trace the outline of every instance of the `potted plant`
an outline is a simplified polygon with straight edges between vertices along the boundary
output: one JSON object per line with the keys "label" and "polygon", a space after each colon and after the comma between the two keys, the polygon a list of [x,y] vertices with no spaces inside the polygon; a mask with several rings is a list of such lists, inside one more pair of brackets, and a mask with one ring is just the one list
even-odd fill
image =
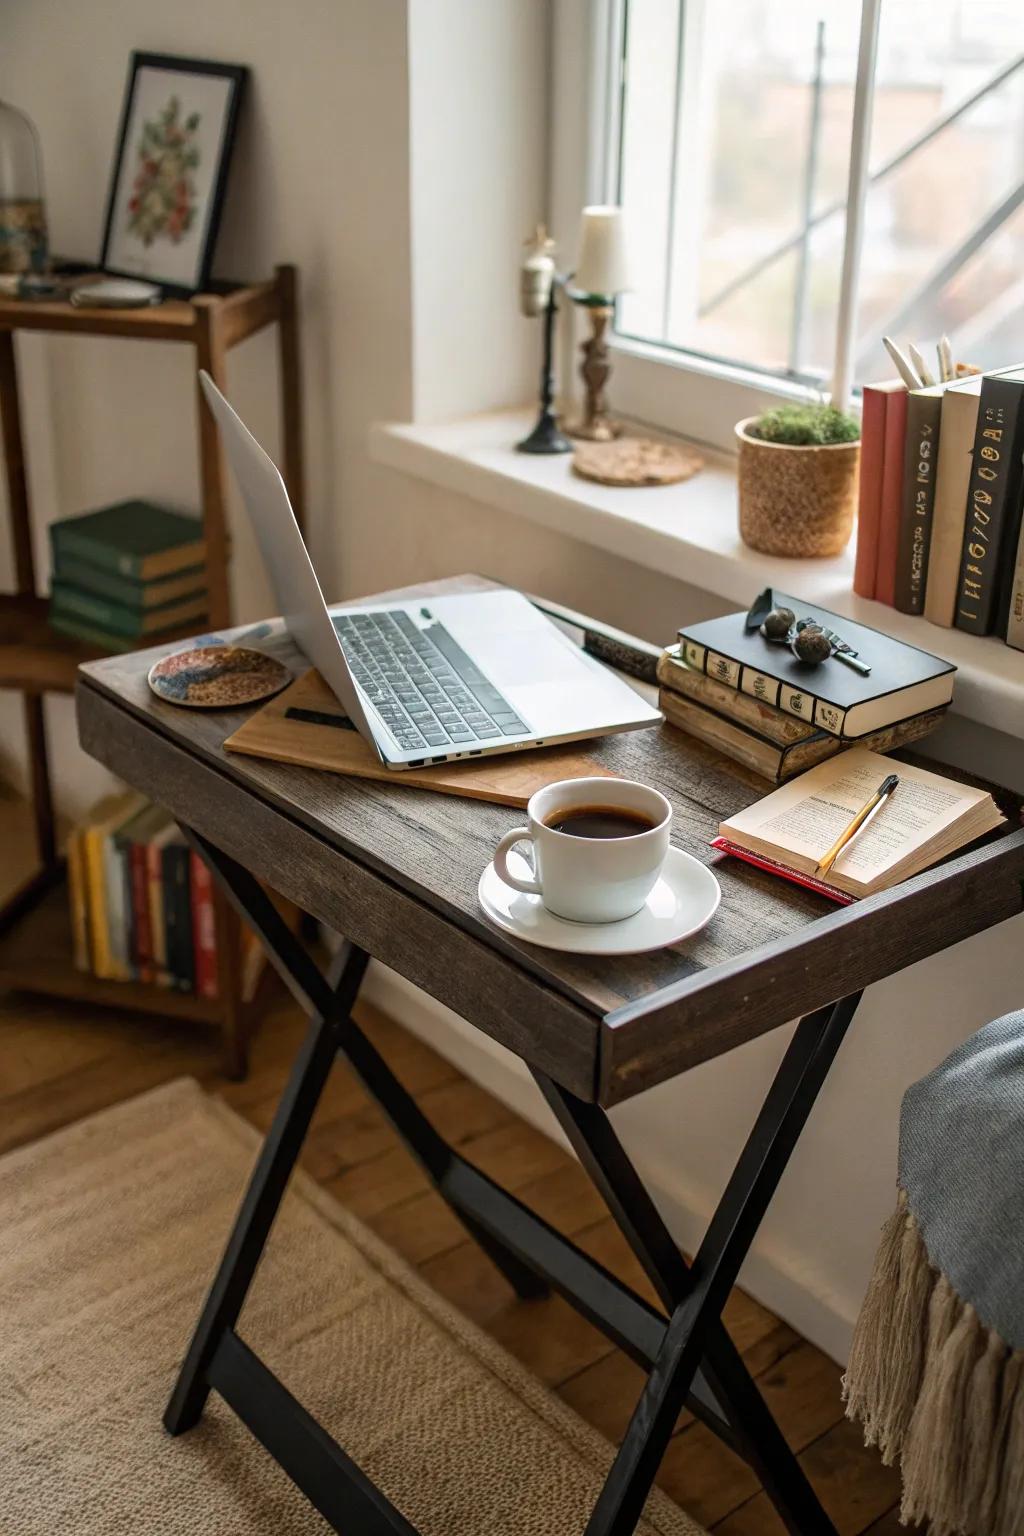
{"label": "potted plant", "polygon": [[830,405],[816,403],[785,405],[736,424],[739,453],[739,513],[741,538],[752,548],[765,554],[795,557],[820,557],[840,554],[851,536],[856,505],[860,428],[856,419]]}

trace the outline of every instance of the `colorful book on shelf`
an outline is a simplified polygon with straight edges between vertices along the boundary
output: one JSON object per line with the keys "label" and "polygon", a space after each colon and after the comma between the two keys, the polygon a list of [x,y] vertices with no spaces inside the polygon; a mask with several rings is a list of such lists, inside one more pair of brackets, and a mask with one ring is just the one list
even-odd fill
{"label": "colorful book on shelf", "polygon": [[897,546],[894,607],[910,615],[923,613],[932,533],[937,457],[940,435],[942,401],[947,384],[941,383],[924,388],[911,390],[907,394],[902,500]]}
{"label": "colorful book on shelf", "polygon": [[1004,634],[1010,606],[1010,593],[1019,535],[1024,453],[1024,367],[984,376],[982,380],[956,600],[955,627],[980,635],[992,633],[1002,618]]}
{"label": "colorful book on shelf", "polygon": [[757,630],[746,629],[746,613],[740,612],[680,629],[683,659],[695,670],[839,737],[854,739],[947,706],[952,698],[956,666],[936,656],[806,602],[775,591],[774,602],[836,631],[872,670],[866,677],[834,657],[813,668],[802,662],[785,646],[768,643]]}
{"label": "colorful book on shelf", "polygon": [[134,979],[212,998],[217,996],[217,957],[212,885],[208,871],[192,853],[168,812],[132,792],[106,797],[71,834],[68,842],[69,896],[76,967],[108,980]]}
{"label": "colorful book on shelf", "polygon": [[[869,896],[918,874],[997,828],[1006,821],[988,792],[864,749],[855,748],[819,766],[721,823],[713,846],[843,901]],[[826,876],[818,874],[818,862],[893,770],[899,775],[899,785],[839,856]]]}
{"label": "colorful book on shelf", "polygon": [[195,989],[200,998],[216,999],[218,989],[217,978],[216,929],[212,877],[208,867],[196,852],[190,854],[190,890],[195,978]]}
{"label": "colorful book on shelf", "polygon": [[145,638],[178,629],[188,623],[204,619],[207,609],[207,593],[201,589],[188,596],[154,608],[132,609],[113,602],[109,599],[55,578],[51,590],[51,614],[82,623],[95,630],[108,633],[116,639],[125,638],[138,642]]}
{"label": "colorful book on shelf", "polygon": [[83,828],[83,849],[89,919],[88,924],[92,947],[91,970],[100,979],[123,979],[127,974],[122,948],[120,925],[124,922],[124,891],[119,863],[115,862],[113,835],[134,816],[144,802],[135,793],[123,793],[106,798],[96,807]]}
{"label": "colorful book on shelf", "polygon": [[860,597],[875,598],[878,570],[888,401],[894,393],[905,393],[906,387],[899,379],[865,386],[863,391],[857,532],[853,589]]}
{"label": "colorful book on shelf", "polygon": [[150,839],[146,846],[148,904],[154,977],[157,985],[168,989],[174,985],[168,957],[163,858],[163,850],[179,833],[175,823],[169,818]]}
{"label": "colorful book on shelf", "polygon": [[163,639],[170,639],[180,634],[181,625],[142,637],[122,636],[104,628],[81,620],[77,616],[51,607],[48,619],[50,628],[61,634],[66,635],[107,655],[125,653],[160,643]]}
{"label": "colorful book on shelf", "polygon": [[948,628],[953,627],[974,444],[982,380],[980,375],[949,383],[942,397],[938,455],[936,463],[931,545],[927,574],[924,615],[932,623]]}
{"label": "colorful book on shelf", "polygon": [[131,900],[130,947],[133,964],[139,980],[152,984],[156,978],[150,915],[147,861],[147,844],[170,820],[168,813],[160,807],[149,804],[125,831],[131,834],[129,852]]}
{"label": "colorful book on shelf", "polygon": [[892,386],[886,404],[881,493],[878,527],[878,548],[875,593],[875,599],[890,606],[895,606],[896,579],[903,498],[907,405],[907,389],[899,383]]}
{"label": "colorful book on shelf", "polygon": [[206,547],[200,519],[141,500],[127,500],[90,513],[60,520],[49,527],[55,567],[72,559],[142,581],[170,576],[206,563]]}
{"label": "colorful book on shelf", "polygon": [[127,576],[59,553],[54,560],[53,577],[63,584],[93,593],[134,612],[145,611],[189,598],[206,590],[207,573],[205,566],[197,565],[167,577],[146,581]]}
{"label": "colorful book on shelf", "polygon": [[139,979],[140,973],[134,942],[135,877],[133,866],[133,849],[152,807],[143,801],[132,816],[121,825],[108,841],[108,907],[111,932],[111,950],[115,960],[115,974],[120,979]]}
{"label": "colorful book on shelf", "polygon": [[182,834],[176,828],[176,835],[165,844],[162,853],[162,864],[166,936],[167,966],[174,986],[179,990],[190,992],[194,987],[193,935],[190,898],[190,851]]}
{"label": "colorful book on shelf", "polygon": [[88,919],[88,905],[82,828],[72,828],[67,840],[66,852],[68,876],[68,894],[72,936],[72,949],[73,963],[76,969],[87,973],[91,968],[91,950]]}

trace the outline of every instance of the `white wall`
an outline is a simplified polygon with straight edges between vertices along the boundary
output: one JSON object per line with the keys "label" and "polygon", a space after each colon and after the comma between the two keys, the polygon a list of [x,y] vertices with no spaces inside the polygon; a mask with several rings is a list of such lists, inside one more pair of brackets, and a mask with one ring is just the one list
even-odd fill
{"label": "white wall", "polygon": [[[409,417],[412,402],[409,207],[409,136],[405,0],[305,0],[288,10],[272,0],[178,0],[172,7],[153,0],[4,0],[0,49],[0,96],[26,109],[40,130],[52,244],[61,253],[92,260],[97,255],[129,53],[133,48],[246,63],[251,71],[213,275],[256,279],[270,274],[276,261],[294,261],[300,269],[309,520],[314,553],[328,587],[339,593],[343,583],[341,524],[375,505],[384,475],[369,462],[362,445],[372,419]],[[24,410],[40,574],[47,577],[45,523],[124,495],[150,495],[190,509],[199,506],[191,349],[167,344],[73,338],[20,337]],[[272,330],[236,348],[227,365],[231,395],[271,452],[277,451],[277,362]],[[74,747],[70,700],[57,699],[50,702],[60,803],[74,813],[95,797],[99,778]],[[270,608],[269,591],[238,515],[233,583],[238,618],[258,617]],[[0,695],[0,741],[13,757],[19,752],[20,718],[14,698]],[[9,550],[0,538],[0,583],[10,582]]]}
{"label": "white wall", "polygon": [[548,0],[409,0],[410,175],[414,346],[413,369],[414,420],[438,420],[503,406],[534,394],[539,367],[538,328],[518,316],[518,270],[523,241],[546,215]]}

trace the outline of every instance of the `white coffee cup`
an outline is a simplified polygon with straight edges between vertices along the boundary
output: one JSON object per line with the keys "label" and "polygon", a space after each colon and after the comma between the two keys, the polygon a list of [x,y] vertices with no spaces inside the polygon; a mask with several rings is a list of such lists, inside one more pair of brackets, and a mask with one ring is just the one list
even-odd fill
{"label": "white coffee cup", "polygon": [[[602,777],[588,777],[558,781],[535,792],[526,808],[530,825],[513,829],[501,839],[494,853],[494,868],[499,877],[515,890],[539,896],[552,914],[577,922],[596,923],[619,921],[640,910],[657,881],[668,851],[672,806],[661,793],[638,782]],[[621,809],[648,819],[653,825],[634,834],[612,837],[586,837],[558,830],[547,824],[555,814],[582,807]],[[508,868],[508,855],[517,844],[530,844],[532,879],[516,875]]]}

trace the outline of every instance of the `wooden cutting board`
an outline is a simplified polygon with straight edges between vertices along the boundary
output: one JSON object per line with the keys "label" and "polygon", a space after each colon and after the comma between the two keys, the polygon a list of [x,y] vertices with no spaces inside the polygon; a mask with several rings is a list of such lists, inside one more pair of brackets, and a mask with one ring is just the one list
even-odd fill
{"label": "wooden cutting board", "polygon": [[397,786],[416,787],[523,808],[537,790],[560,779],[591,776],[619,777],[576,744],[525,750],[395,772],[379,762],[366,742],[348,722],[334,696],[314,668],[294,681],[289,687],[258,710],[223,744],[227,750],[352,776],[384,780]]}

